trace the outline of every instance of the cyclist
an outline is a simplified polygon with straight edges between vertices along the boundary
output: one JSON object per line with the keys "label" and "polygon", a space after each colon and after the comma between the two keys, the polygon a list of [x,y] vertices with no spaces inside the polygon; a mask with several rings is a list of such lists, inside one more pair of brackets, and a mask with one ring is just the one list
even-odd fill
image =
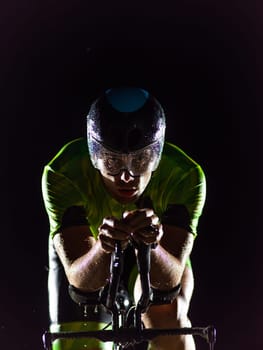
{"label": "cyclist", "polygon": [[[68,330],[97,330],[105,326],[109,321],[110,315],[103,307],[88,307],[84,316],[82,309],[71,300],[68,294],[68,283],[81,291],[90,292],[98,291],[106,285],[109,280],[111,254],[116,240],[120,240],[125,256],[125,266],[122,278],[123,284],[129,291],[133,288],[135,301],[140,297],[140,281],[131,264],[131,248],[142,242],[152,246],[150,280],[152,288],[172,295],[176,287],[181,284],[180,294],[169,305],[151,305],[142,317],[145,327],[163,328],[190,327],[188,311],[194,285],[193,274],[190,261],[190,255],[197,232],[198,220],[201,214],[205,199],[205,176],[201,167],[178,147],[165,141],[166,120],[164,111],[157,99],[144,89],[129,87],[108,89],[91,105],[87,118],[87,136],[68,142],[44,168],[42,180],[43,199],[50,223],[49,256],[49,278],[48,282],[49,296],[50,325],[51,331]],[[164,336],[153,339],[148,349],[169,350],[191,350],[196,349],[192,335],[185,336]],[[53,349],[65,350],[72,349],[110,349],[112,344],[97,341],[93,339],[88,341],[77,340],[58,340],[54,342]]]}

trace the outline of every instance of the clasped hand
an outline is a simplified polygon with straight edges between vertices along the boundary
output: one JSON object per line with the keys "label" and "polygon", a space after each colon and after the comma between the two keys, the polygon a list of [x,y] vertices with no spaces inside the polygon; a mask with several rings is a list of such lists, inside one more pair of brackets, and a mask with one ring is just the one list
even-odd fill
{"label": "clasped hand", "polygon": [[114,252],[115,244],[116,240],[120,241],[122,250],[125,250],[127,246],[131,241],[137,244],[142,242],[148,245],[155,243],[159,243],[163,234],[163,230],[158,217],[152,209],[139,209],[137,210],[124,212],[123,218],[119,220],[113,217],[104,218],[102,225],[99,228],[99,238],[102,247],[105,252],[110,253]]}

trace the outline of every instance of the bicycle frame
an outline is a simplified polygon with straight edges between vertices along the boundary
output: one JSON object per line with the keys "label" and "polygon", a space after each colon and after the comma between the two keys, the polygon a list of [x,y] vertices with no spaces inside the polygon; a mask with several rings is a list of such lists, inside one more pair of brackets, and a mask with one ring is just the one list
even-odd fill
{"label": "bicycle frame", "polygon": [[[120,325],[120,306],[117,300],[117,293],[123,266],[123,253],[121,250],[120,242],[116,242],[115,247],[115,251],[112,255],[111,264],[111,270],[109,287],[106,298],[104,303],[106,307],[112,314],[112,330],[88,331],[84,331],[78,332],[74,331],[60,332],[45,332],[43,335],[43,343],[45,350],[51,350],[53,342],[58,339],[95,338],[104,342],[114,342],[114,349],[123,349],[128,346],[137,344],[146,341],[150,341],[157,336],[166,335],[195,335],[200,336],[206,340],[209,345],[209,349],[213,350],[216,339],[216,330],[214,326],[164,329],[143,329],[141,320],[141,316],[148,308],[152,304],[153,294],[150,284],[149,274],[150,268],[150,252],[151,246],[142,244],[138,247],[137,262],[142,288],[141,298],[136,305],[131,307],[128,311],[135,307],[134,312],[134,323],[132,327],[128,327],[123,324]],[[77,300],[72,297],[74,301],[79,302],[77,294]],[[86,304],[90,303],[87,297]],[[83,304],[83,294],[81,298]]]}

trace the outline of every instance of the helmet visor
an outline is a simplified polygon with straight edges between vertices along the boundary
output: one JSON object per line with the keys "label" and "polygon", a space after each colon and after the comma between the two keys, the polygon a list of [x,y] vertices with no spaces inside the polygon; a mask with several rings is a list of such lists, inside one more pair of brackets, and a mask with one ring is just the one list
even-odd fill
{"label": "helmet visor", "polygon": [[138,176],[142,175],[147,172],[155,171],[158,166],[161,156],[163,145],[163,140],[158,140],[151,144],[143,148],[133,152],[127,153],[120,153],[111,151],[106,148],[91,136],[88,140],[88,143],[91,160],[95,168],[99,170],[103,173],[114,176],[119,174],[123,170],[127,170],[131,176]]}

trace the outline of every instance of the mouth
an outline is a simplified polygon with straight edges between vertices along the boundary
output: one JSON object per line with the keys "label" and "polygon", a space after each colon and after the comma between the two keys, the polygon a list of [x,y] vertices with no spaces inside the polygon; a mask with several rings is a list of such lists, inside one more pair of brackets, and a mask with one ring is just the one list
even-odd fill
{"label": "mouth", "polygon": [[119,188],[118,190],[119,194],[123,197],[130,198],[134,196],[135,196],[138,191],[137,188]]}

